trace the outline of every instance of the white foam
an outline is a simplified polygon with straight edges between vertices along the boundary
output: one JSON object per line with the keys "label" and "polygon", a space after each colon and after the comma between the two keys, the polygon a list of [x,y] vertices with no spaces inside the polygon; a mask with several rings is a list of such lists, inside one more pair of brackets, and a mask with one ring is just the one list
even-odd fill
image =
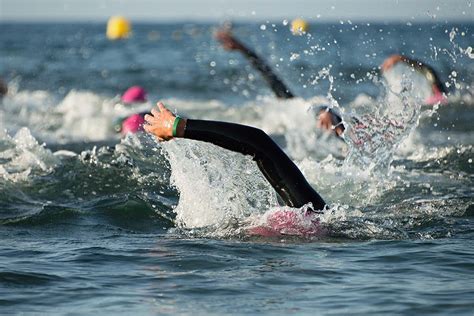
{"label": "white foam", "polygon": [[76,142],[103,141],[119,138],[114,128],[113,124],[116,119],[125,117],[131,114],[150,109],[152,104],[144,104],[125,106],[119,103],[117,98],[109,98],[89,91],[71,90],[62,100],[48,91],[27,91],[11,92],[3,99],[0,111],[0,122],[9,132],[14,132],[23,127],[27,127],[35,137],[51,144]]}
{"label": "white foam", "polygon": [[27,128],[22,128],[12,137],[5,135],[1,138],[2,144],[0,154],[0,158],[2,162],[0,166],[0,175],[5,179],[12,181],[26,181],[32,174],[39,175],[49,174],[61,161],[48,150],[44,148],[44,145],[40,145]]}
{"label": "white foam", "polygon": [[225,150],[209,144],[186,140],[176,140],[162,145],[168,156],[172,171],[171,178],[172,183],[179,189],[180,195],[179,203],[175,210],[177,215],[176,220],[180,227],[193,228],[222,224],[227,222],[234,218],[241,219],[246,217],[253,213],[261,213],[273,205],[277,205],[275,193],[258,169],[255,163],[248,157]]}

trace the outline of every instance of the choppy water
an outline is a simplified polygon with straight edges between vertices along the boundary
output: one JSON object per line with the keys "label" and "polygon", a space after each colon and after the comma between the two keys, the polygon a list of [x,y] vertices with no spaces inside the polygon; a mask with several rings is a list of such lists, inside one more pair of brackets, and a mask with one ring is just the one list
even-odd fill
{"label": "choppy water", "polygon": [[[276,100],[258,75],[240,55],[223,51],[212,38],[213,25],[195,24],[134,25],[134,36],[125,42],[107,42],[102,24],[2,24],[0,35],[0,74],[9,84],[10,93],[0,103],[0,298],[1,314],[92,314],[258,314],[472,314],[474,309],[474,205],[474,126],[472,24],[386,24],[345,23],[312,25],[312,37],[292,37],[282,21],[274,23],[235,25],[235,33],[267,59],[300,98],[287,101]],[[114,119],[149,108],[159,98],[182,114],[195,118],[220,119],[254,125],[271,134],[303,171],[308,180],[332,206],[319,220],[327,233],[321,236],[251,237],[245,230],[276,210],[277,197],[250,159],[206,144],[182,140],[159,145],[147,135],[129,135],[121,141],[112,128]],[[403,53],[431,64],[449,89],[448,104],[433,108],[421,105],[425,82],[405,68],[396,69],[384,79],[377,68],[391,53]],[[367,130],[371,140],[360,146],[347,132],[346,143],[315,130],[310,107],[327,103],[340,109],[349,127],[351,114],[372,121],[377,128]],[[117,105],[118,97],[128,86],[139,84],[148,89],[150,102],[132,109]],[[401,83],[405,92],[393,94],[394,84]]]}

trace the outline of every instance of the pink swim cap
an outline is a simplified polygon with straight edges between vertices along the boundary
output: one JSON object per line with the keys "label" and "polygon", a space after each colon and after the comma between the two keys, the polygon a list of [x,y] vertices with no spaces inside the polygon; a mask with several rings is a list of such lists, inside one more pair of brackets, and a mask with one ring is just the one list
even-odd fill
{"label": "pink swim cap", "polygon": [[425,100],[425,102],[427,105],[446,104],[448,103],[448,100],[444,94],[442,93],[437,89],[435,89],[434,94],[429,97]]}
{"label": "pink swim cap", "polygon": [[126,103],[145,102],[147,101],[146,96],[146,92],[142,87],[138,86],[133,86],[129,88],[128,88],[122,96],[121,100]]}
{"label": "pink swim cap", "polygon": [[138,114],[133,114],[124,120],[122,124],[122,127],[121,131],[122,135],[126,135],[128,133],[136,133],[142,131],[143,131],[143,125],[145,121],[142,115]]}
{"label": "pink swim cap", "polygon": [[325,233],[325,229],[320,225],[319,218],[315,213],[309,212],[303,215],[297,210],[282,209],[284,210],[277,210],[269,214],[264,225],[250,227],[247,231],[250,235],[268,237],[276,237],[286,235],[305,237],[318,236],[323,236]]}

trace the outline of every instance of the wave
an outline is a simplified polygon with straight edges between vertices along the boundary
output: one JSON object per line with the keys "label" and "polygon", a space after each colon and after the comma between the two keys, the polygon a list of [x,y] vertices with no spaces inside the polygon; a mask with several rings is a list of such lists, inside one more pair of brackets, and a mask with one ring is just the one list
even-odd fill
{"label": "wave", "polygon": [[42,273],[30,272],[19,272],[10,271],[6,272],[0,272],[0,281],[2,284],[6,284],[10,286],[43,286],[51,284],[49,283],[60,282],[65,279],[58,275]]}
{"label": "wave", "polygon": [[[275,193],[250,159],[203,143],[181,140],[159,145],[147,135],[129,135],[121,140],[111,128],[113,118],[152,106],[148,104],[129,109],[117,103],[117,99],[99,95],[89,91],[72,90],[62,100],[47,92],[19,92],[4,99],[0,117],[8,130],[0,132],[0,185],[5,193],[1,195],[2,211],[0,224],[25,226],[60,225],[99,225],[143,231],[161,231],[176,227],[178,232],[205,237],[230,237],[247,238],[242,233],[250,226],[273,214],[278,201]],[[411,80],[402,92],[394,92],[387,98],[374,99],[361,94],[351,104],[352,108],[340,105],[332,95],[282,101],[267,97],[238,104],[228,104],[221,101],[205,101],[195,102],[179,99],[164,100],[172,107],[191,117],[239,122],[260,127],[273,136],[296,162],[310,182],[334,206],[318,219],[326,231],[326,238],[421,238],[446,236],[448,231],[439,227],[448,224],[453,213],[438,201],[460,201],[459,213],[470,208],[472,164],[472,146],[466,146],[472,132],[467,119],[459,123],[460,131],[442,131],[432,129],[433,115],[440,117],[437,123],[443,126],[461,110],[470,97],[456,99],[459,105],[438,107],[431,116],[422,116],[426,111],[417,97],[409,93],[418,87]],[[354,140],[348,136],[344,142],[314,128],[315,122],[312,109],[320,105],[330,105],[341,112],[351,132],[357,123],[350,117],[369,115],[383,125],[372,124],[371,147],[359,148]],[[461,135],[452,137],[462,144],[441,149],[431,138],[447,136],[457,132]],[[410,210],[399,218],[391,216],[397,208]],[[388,127],[382,124],[395,119],[399,124]],[[442,176],[447,170],[455,179],[446,179]],[[380,137],[380,128],[391,138]],[[439,188],[426,184],[434,181],[439,184]],[[16,119],[6,122],[7,113]],[[433,220],[429,219],[432,213],[439,214]],[[420,217],[412,216],[422,209]],[[438,197],[427,197],[435,192]],[[17,131],[13,137],[9,131]],[[464,172],[464,179],[458,177]]]}

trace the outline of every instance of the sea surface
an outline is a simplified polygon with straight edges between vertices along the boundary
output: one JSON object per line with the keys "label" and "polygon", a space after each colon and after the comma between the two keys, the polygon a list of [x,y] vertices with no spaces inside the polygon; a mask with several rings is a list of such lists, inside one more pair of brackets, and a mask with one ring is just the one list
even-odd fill
{"label": "sea surface", "polygon": [[[363,23],[346,20],[335,23],[313,23],[309,34],[293,37],[286,20],[233,24],[233,33],[267,61],[298,98],[278,101],[257,71],[239,53],[224,51],[212,36],[219,25],[202,23],[134,24],[132,36],[124,41],[108,41],[104,23],[9,23],[0,24],[0,77],[8,84],[9,92],[0,102],[0,315],[91,315],[225,315],[257,314],[268,315],[474,315],[474,36],[472,23]],[[282,230],[278,237],[251,236],[247,228],[264,224],[269,215],[281,210],[277,196],[250,158],[208,144],[180,139],[160,144],[147,134],[118,135],[113,123],[132,113],[149,110],[159,99],[182,116],[238,122],[261,128],[274,138],[331,206],[318,218],[322,233],[309,235]],[[448,92],[447,104],[423,105],[429,89],[425,78],[402,64],[382,76],[379,67],[386,57],[396,53],[407,55],[433,66]],[[328,105],[341,113],[347,128],[343,141],[315,128],[314,107]],[[120,95],[131,85],[140,85],[148,91],[148,103],[127,106],[120,103]],[[357,130],[358,122],[367,126]]]}

